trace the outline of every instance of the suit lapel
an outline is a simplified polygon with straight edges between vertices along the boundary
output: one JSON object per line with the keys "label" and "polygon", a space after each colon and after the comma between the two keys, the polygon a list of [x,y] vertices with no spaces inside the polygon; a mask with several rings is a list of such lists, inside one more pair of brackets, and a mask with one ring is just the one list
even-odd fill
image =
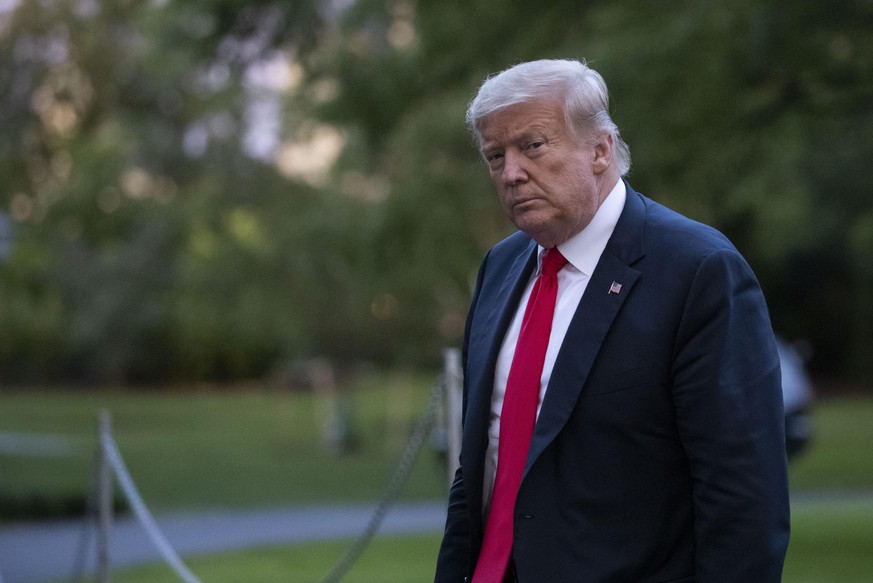
{"label": "suit lapel", "polygon": [[485,321],[493,323],[487,327],[488,333],[469,349],[469,353],[482,356],[477,366],[481,373],[475,389],[475,403],[469,403],[476,412],[470,412],[474,415],[481,415],[475,420],[484,422],[487,427],[493,384],[495,363],[509,324],[516,310],[522,294],[533,270],[536,259],[536,245],[532,242],[515,259],[500,285],[493,304],[486,309]]}
{"label": "suit lapel", "polygon": [[[640,273],[630,265],[643,256],[642,239],[645,208],[641,198],[628,186],[625,208],[605,250],[602,255],[574,315],[556,360],[534,432],[525,469],[526,473],[538,457],[564,426],[574,408],[603,342],[625,299],[630,295]],[[621,285],[620,290],[614,288],[613,283]]]}
{"label": "suit lapel", "polygon": [[519,302],[536,264],[536,244],[532,242],[523,253],[518,255],[502,284],[498,292],[498,297],[504,298],[503,304],[498,304],[493,315],[500,324],[492,328],[493,334],[489,342],[490,351],[489,356],[489,361],[496,362],[496,357],[501,345],[507,329],[517,309]]}
{"label": "suit lapel", "polygon": [[474,496],[472,492],[481,492],[485,452],[487,443],[490,412],[496,360],[506,332],[536,263],[536,244],[531,241],[513,260],[498,288],[493,302],[482,306],[483,312],[475,316],[491,324],[480,328],[488,331],[469,346],[468,353],[470,360],[466,369],[475,377],[469,387],[469,398],[465,424],[463,450],[468,457],[464,464],[464,479],[473,497],[470,501],[472,515],[479,516],[481,496]]}

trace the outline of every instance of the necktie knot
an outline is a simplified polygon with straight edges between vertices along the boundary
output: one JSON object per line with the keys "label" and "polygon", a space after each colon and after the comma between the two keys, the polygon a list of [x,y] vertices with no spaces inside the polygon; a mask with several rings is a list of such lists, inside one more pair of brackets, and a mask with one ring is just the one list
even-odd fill
{"label": "necktie knot", "polygon": [[542,259],[542,268],[541,273],[546,276],[554,276],[569,262],[560,252],[556,247],[545,250]]}

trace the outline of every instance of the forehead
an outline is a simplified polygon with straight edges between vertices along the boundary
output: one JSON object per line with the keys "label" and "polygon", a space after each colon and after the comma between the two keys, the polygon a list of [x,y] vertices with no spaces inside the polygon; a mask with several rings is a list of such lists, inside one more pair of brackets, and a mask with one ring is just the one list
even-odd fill
{"label": "forehead", "polygon": [[545,134],[562,134],[567,131],[563,105],[554,101],[539,100],[514,104],[500,109],[483,118],[478,125],[482,146],[499,142],[512,141],[530,134],[540,135]]}

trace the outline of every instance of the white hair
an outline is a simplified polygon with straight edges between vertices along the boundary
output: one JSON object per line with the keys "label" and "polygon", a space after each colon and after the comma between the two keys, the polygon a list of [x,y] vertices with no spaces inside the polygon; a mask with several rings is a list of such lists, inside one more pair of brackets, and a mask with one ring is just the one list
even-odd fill
{"label": "white hair", "polygon": [[609,99],[607,87],[601,75],[583,62],[572,60],[539,60],[519,64],[486,79],[467,108],[466,121],[477,142],[481,145],[480,122],[495,111],[516,104],[542,99],[562,100],[567,123],[577,138],[583,139],[606,132],[612,136],[614,145],[614,159],[621,176],[627,175],[631,163],[629,146],[621,139],[618,128],[609,115]]}

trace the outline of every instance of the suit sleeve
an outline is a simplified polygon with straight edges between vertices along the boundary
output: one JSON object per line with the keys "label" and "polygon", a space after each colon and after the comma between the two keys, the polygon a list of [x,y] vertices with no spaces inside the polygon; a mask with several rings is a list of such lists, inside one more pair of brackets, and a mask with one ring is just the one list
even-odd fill
{"label": "suit sleeve", "polygon": [[[435,583],[460,583],[464,581],[468,570],[472,546],[466,490],[463,478],[463,450],[459,460],[459,466],[455,474],[449,494],[447,517],[444,534],[437,560],[435,579]],[[479,268],[477,280],[466,322],[464,342],[462,350],[462,361],[465,374],[463,399],[462,416],[466,418],[468,392],[466,375],[469,337],[471,324],[481,289],[488,255]]]}
{"label": "suit sleeve", "polygon": [[456,472],[449,496],[449,503],[445,530],[436,565],[435,583],[460,583],[464,581],[469,558],[470,536],[466,502],[461,469],[459,468]]}
{"label": "suit sleeve", "polygon": [[733,249],[722,249],[703,259],[691,284],[674,351],[674,397],[680,436],[689,460],[694,490],[696,567],[697,583],[752,581],[759,583],[779,583],[789,535],[789,511],[783,413],[779,362],[767,308],[757,281],[743,258]]}

